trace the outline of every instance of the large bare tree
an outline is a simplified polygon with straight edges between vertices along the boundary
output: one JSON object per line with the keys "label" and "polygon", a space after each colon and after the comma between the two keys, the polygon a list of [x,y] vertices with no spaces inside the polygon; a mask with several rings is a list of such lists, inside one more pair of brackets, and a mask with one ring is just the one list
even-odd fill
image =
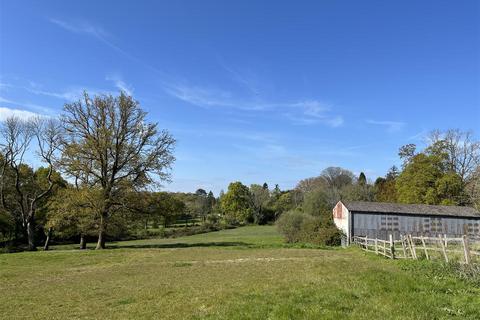
{"label": "large bare tree", "polygon": [[96,249],[105,249],[105,241],[108,219],[115,210],[115,206],[122,206],[122,199],[127,190],[138,190],[152,183],[157,183],[169,179],[168,170],[175,159],[173,155],[175,140],[167,131],[158,129],[156,123],[147,123],[146,114],[140,107],[139,103],[122,92],[119,96],[106,95],[90,97],[86,92],[80,101],[65,105],[63,114],[61,118],[66,134],[63,143],[63,156],[61,162],[63,170],[77,181],[92,188],[97,188],[101,190],[101,205],[98,210],[99,220],[98,240]]}
{"label": "large bare tree", "polygon": [[446,131],[435,130],[430,133],[429,139],[432,146],[439,145],[446,154],[447,156],[447,169],[458,174],[465,185],[468,181],[475,176],[475,171],[480,164],[480,141],[474,139],[473,131],[462,131],[458,129],[451,129]]}
{"label": "large bare tree", "polygon": [[[61,128],[56,120],[37,117],[24,120],[14,116],[7,119],[2,125],[0,132],[3,139],[2,152],[4,156],[1,179],[1,190],[2,207],[6,207],[4,190],[7,168],[13,172],[14,180],[15,199],[16,205],[13,210],[19,213],[22,223],[27,235],[29,250],[36,250],[35,237],[35,216],[38,204],[43,199],[51,192],[54,184],[52,179],[52,175],[54,168],[54,157],[59,148],[62,132]],[[37,142],[36,147],[37,153],[41,161],[47,165],[46,183],[40,183],[31,169],[24,161],[25,155],[31,146],[33,139]]]}

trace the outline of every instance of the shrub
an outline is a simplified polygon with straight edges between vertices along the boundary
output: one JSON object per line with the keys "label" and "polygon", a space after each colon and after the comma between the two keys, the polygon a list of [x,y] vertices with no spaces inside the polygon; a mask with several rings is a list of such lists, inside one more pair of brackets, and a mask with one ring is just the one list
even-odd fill
{"label": "shrub", "polygon": [[318,245],[327,245],[329,246],[340,245],[341,239],[341,232],[331,223],[322,221],[320,217],[307,216],[304,219],[302,223],[301,230],[301,236],[302,242],[310,243]]}
{"label": "shrub", "polygon": [[277,226],[279,230],[283,235],[287,243],[295,243],[300,242],[321,245],[340,245],[341,235],[339,230],[334,226],[332,222],[317,216],[313,216],[297,210],[284,213],[277,222]]}
{"label": "shrub", "polygon": [[307,215],[297,210],[293,210],[285,213],[280,216],[276,223],[278,230],[282,233],[285,238],[286,242],[291,243],[301,242],[301,230],[303,221]]}

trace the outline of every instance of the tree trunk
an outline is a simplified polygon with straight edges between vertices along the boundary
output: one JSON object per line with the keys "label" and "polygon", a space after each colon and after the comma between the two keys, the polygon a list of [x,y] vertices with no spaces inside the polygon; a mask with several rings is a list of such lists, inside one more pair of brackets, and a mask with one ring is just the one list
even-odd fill
{"label": "tree trunk", "polygon": [[105,249],[105,232],[102,228],[100,231],[99,229],[98,242],[97,240],[96,250]]}
{"label": "tree trunk", "polygon": [[86,243],[87,245],[86,241],[85,236],[83,233],[80,236],[80,242],[79,249],[81,250],[85,250],[86,248]]}
{"label": "tree trunk", "polygon": [[97,244],[95,249],[97,250],[101,249],[105,249],[105,239],[106,223],[107,215],[106,213],[102,213],[101,215],[99,232]]}
{"label": "tree trunk", "polygon": [[44,246],[44,250],[47,251],[49,250],[49,244],[51,236],[52,230],[52,228],[50,227],[47,232],[47,235],[46,240]]}
{"label": "tree trunk", "polygon": [[33,219],[29,219],[27,222],[27,230],[28,246],[28,250],[31,251],[36,251],[37,249],[35,243],[34,234],[35,232],[34,227],[34,223]]}

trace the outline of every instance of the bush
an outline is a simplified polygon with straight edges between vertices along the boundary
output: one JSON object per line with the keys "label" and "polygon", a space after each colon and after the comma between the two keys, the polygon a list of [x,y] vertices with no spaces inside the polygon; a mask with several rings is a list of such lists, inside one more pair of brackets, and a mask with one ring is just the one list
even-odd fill
{"label": "bush", "polygon": [[287,243],[292,243],[301,242],[301,232],[303,221],[306,216],[304,213],[297,210],[293,210],[285,213],[280,216],[276,223],[278,229],[283,235]]}
{"label": "bush", "polygon": [[300,242],[318,245],[329,245],[327,246],[339,245],[341,240],[341,232],[335,227],[331,221],[323,219],[322,217],[312,216],[301,211],[295,210],[284,214],[277,220],[277,227],[283,235],[287,243],[296,243]]}

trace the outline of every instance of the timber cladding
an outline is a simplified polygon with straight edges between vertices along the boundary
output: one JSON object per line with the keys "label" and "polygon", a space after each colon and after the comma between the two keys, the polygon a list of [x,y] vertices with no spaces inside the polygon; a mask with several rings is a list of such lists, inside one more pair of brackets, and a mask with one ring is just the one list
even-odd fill
{"label": "timber cladding", "polygon": [[480,238],[480,213],[470,207],[405,204],[370,202],[361,202],[357,201],[349,202],[339,201],[333,209],[334,224],[345,233],[350,243],[355,236],[388,240],[389,234],[393,235],[394,239],[398,240],[402,234],[408,234],[415,236],[435,237],[439,235],[458,238],[465,235],[471,238]]}
{"label": "timber cladding", "polygon": [[480,235],[480,219],[455,217],[444,217],[421,215],[410,215],[355,212],[350,212],[352,224],[352,236],[365,236],[387,240],[389,233],[393,235],[395,239],[400,239],[400,234],[411,234],[415,236],[429,236],[446,235],[450,237],[459,237],[466,235],[474,237]]}

